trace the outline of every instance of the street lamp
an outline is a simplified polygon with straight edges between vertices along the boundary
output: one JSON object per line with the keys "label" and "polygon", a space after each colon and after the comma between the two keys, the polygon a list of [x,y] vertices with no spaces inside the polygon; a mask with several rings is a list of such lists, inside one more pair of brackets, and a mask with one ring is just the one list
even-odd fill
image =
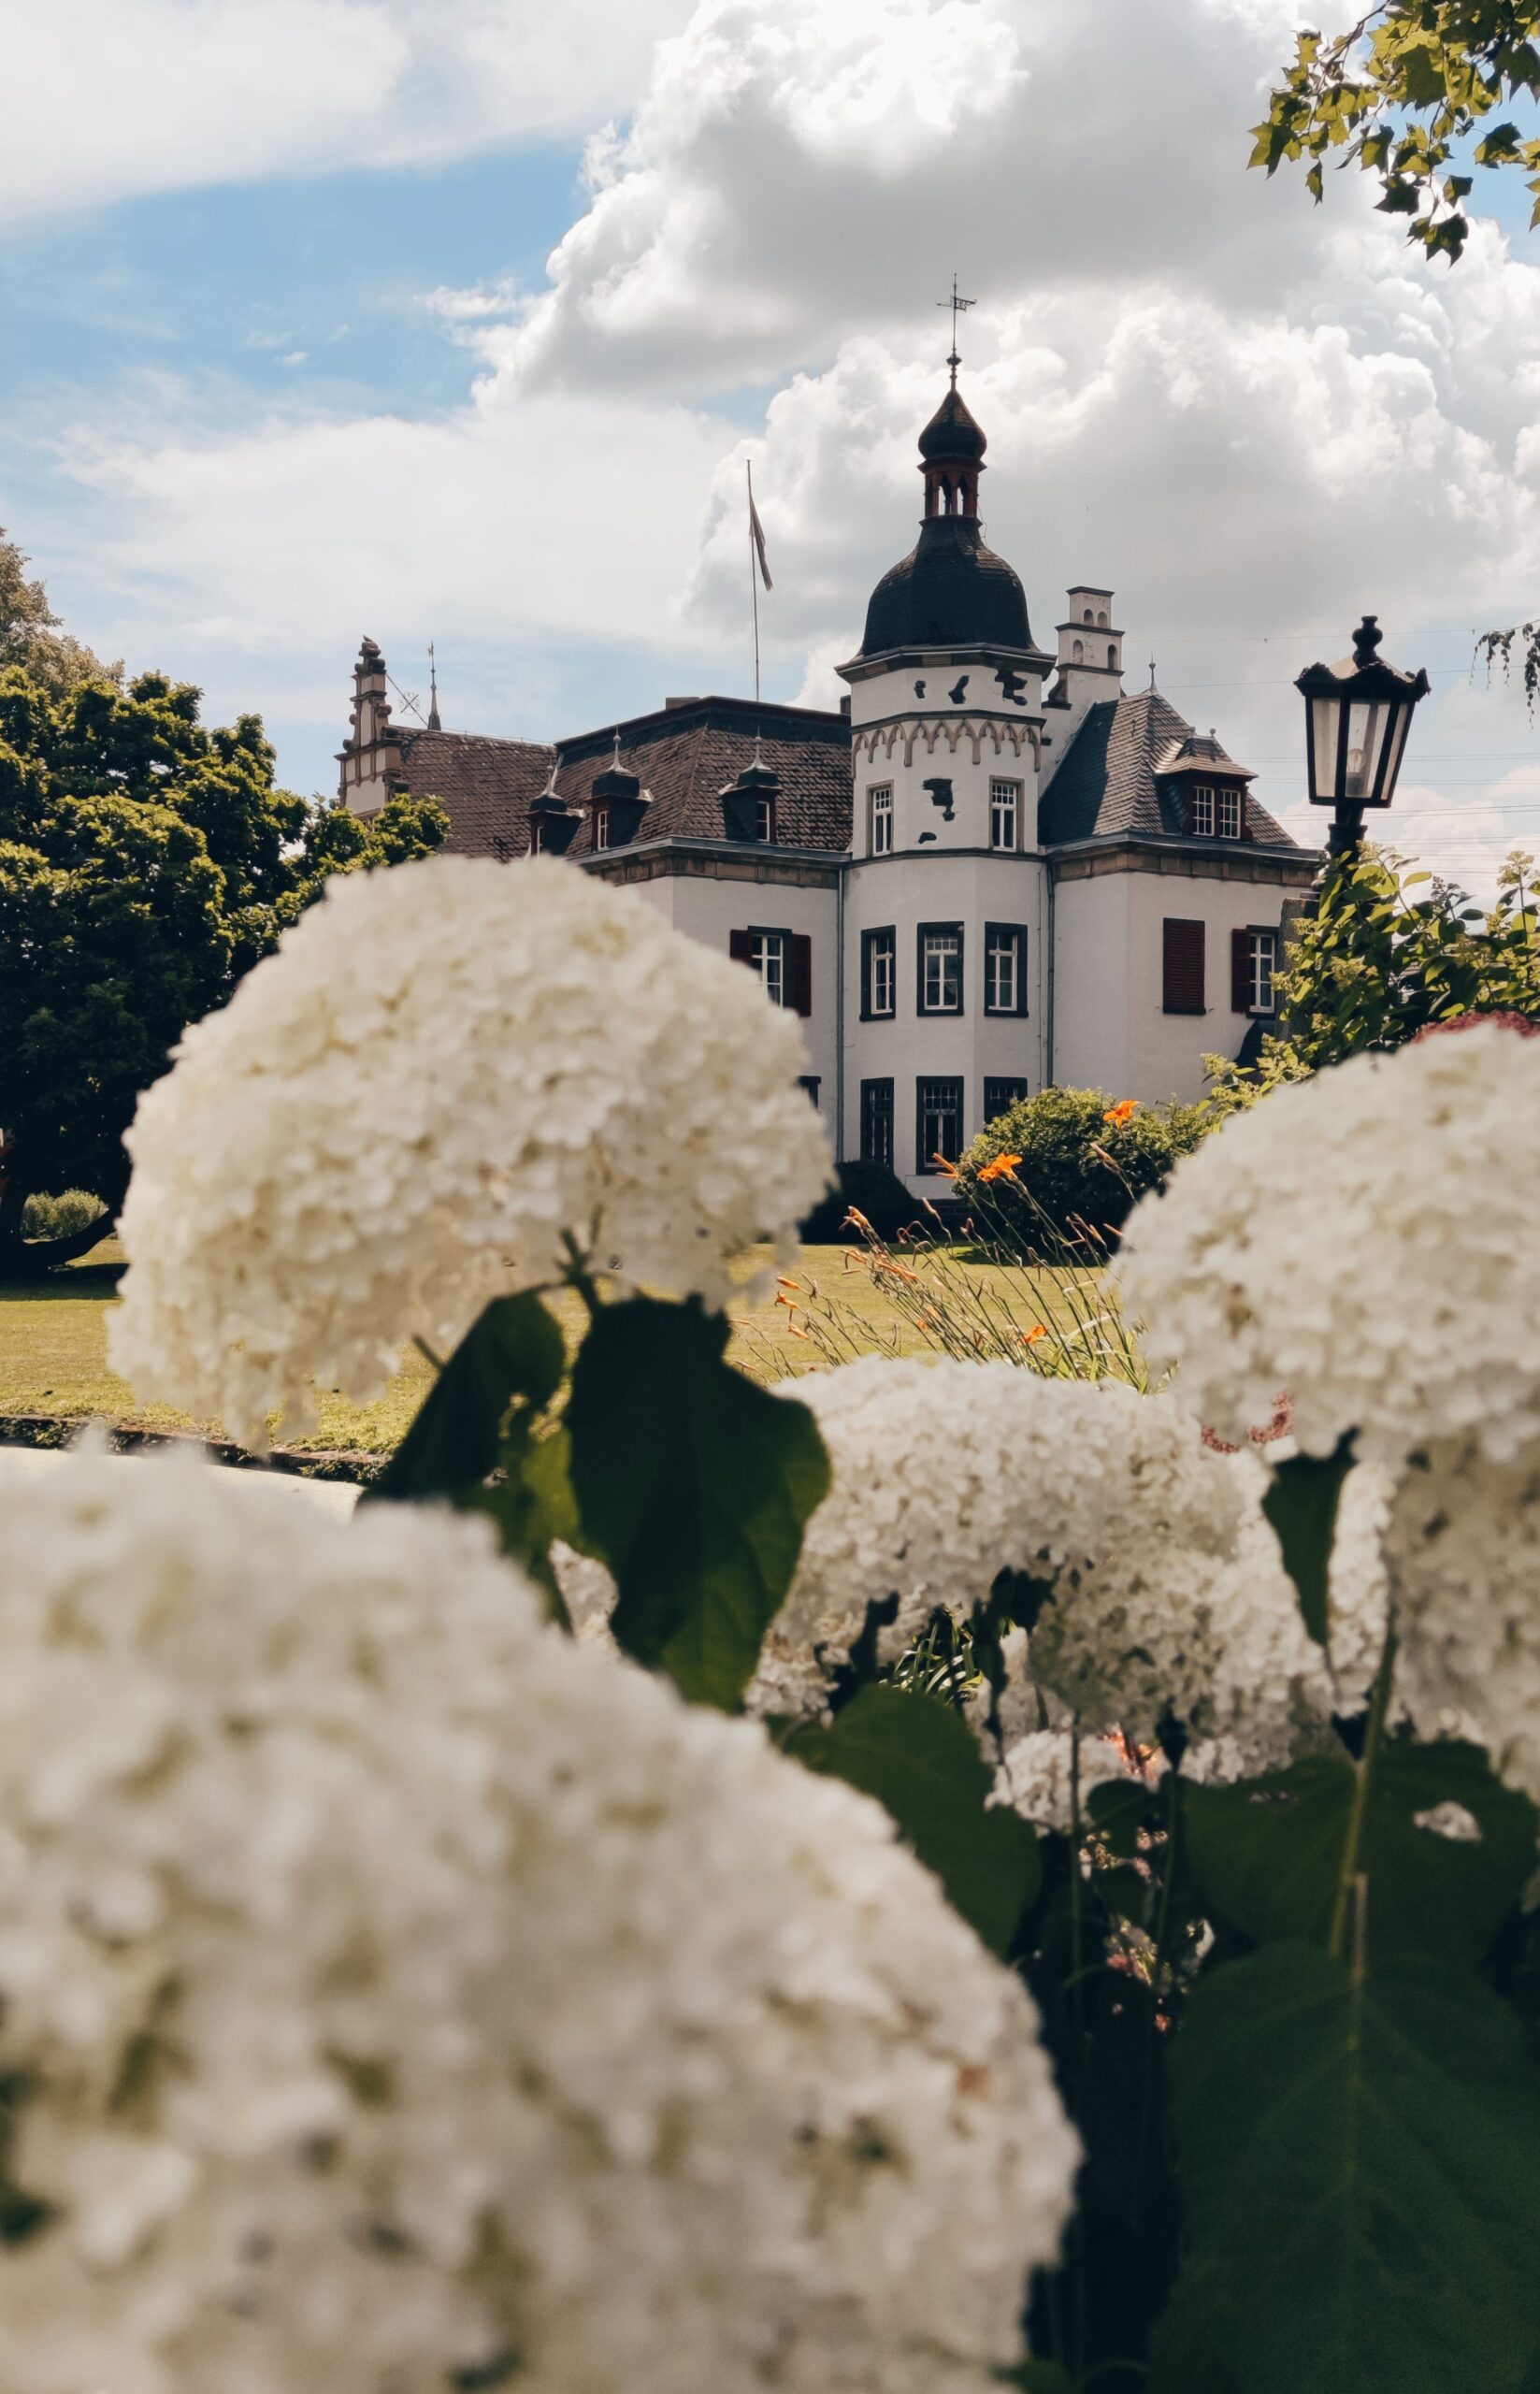
{"label": "street lamp", "polygon": [[1296,685],[1306,699],[1309,802],[1336,810],[1328,845],[1332,856],[1353,854],[1361,840],[1365,808],[1388,808],[1391,803],[1415,706],[1431,687],[1426,671],[1404,673],[1376,656],[1382,636],[1375,616],[1365,615],[1354,637],[1353,655],[1331,667],[1315,663],[1299,675]]}

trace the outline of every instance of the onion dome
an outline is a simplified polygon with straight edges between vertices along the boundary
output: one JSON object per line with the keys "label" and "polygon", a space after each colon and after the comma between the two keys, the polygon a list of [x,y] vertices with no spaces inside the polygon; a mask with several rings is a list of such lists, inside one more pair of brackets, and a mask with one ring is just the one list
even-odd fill
{"label": "onion dome", "polygon": [[919,450],[922,460],[982,461],[987,440],[954,383],[919,438]]}
{"label": "onion dome", "polygon": [[1023,585],[1012,567],[985,545],[979,519],[978,488],[986,438],[958,392],[955,381],[920,437],[920,468],[925,483],[925,512],[918,542],[912,553],[885,574],[871,596],[860,656],[866,657],[909,647],[985,646],[1028,651],[1033,647]]}

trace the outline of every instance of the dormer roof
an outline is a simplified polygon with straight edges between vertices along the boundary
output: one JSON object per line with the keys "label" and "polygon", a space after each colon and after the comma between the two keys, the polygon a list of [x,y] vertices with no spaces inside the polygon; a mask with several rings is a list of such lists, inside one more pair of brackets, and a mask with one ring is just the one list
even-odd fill
{"label": "dormer roof", "polygon": [[1170,743],[1154,763],[1156,776],[1162,779],[1189,774],[1254,780],[1257,774],[1231,759],[1212,730],[1207,736],[1190,732],[1182,740]]}

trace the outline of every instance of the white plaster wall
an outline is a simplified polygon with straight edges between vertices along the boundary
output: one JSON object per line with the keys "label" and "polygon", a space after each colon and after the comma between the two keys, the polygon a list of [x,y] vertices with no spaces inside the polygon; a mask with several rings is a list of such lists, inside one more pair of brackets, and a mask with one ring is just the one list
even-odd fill
{"label": "white plaster wall", "polygon": [[727,881],[675,874],[630,884],[633,893],[655,907],[677,930],[727,955],[731,930],[745,928],[776,929],[812,938],[812,1015],[800,1021],[808,1074],[819,1076],[818,1107],[833,1140],[837,1132],[836,1051],[835,1023],[838,1000],[837,928],[837,890],[737,880]]}
{"label": "white plaster wall", "polygon": [[[858,1155],[860,1082],[867,1077],[894,1079],[894,1169],[917,1194],[938,1194],[936,1175],[916,1173],[915,1081],[920,1074],[953,1074],[964,1081],[962,1139],[969,1143],[982,1126],[985,1077],[1024,1076],[1035,1091],[1044,1077],[1046,941],[1045,869],[1035,856],[949,855],[927,851],[853,864],[847,876],[844,959],[845,1113],[841,1153]],[[960,1016],[920,1016],[917,1010],[917,927],[921,921],[960,921],[964,928],[964,1010]],[[1024,923],[1028,930],[1028,1015],[1024,1017],[986,1017],[984,1006],[985,925],[991,921]],[[897,1013],[890,1020],[860,1021],[861,932],[891,925],[895,932]]]}
{"label": "white plaster wall", "polygon": [[[1231,932],[1238,927],[1278,928],[1288,889],[1275,884],[1133,871],[1061,883],[1056,892],[1055,1079],[1062,1086],[1101,1087],[1116,1097],[1134,1097],[1144,1103],[1201,1097],[1207,1088],[1202,1060],[1205,1053],[1235,1054],[1251,1020],[1231,1005]],[[1202,1015],[1166,1015],[1162,1007],[1163,923],[1166,917],[1202,920],[1205,926],[1205,1012]]]}

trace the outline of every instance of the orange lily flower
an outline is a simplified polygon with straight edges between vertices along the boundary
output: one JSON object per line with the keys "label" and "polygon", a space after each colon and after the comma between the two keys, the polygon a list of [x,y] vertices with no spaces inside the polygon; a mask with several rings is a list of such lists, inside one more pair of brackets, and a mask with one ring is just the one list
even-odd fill
{"label": "orange lily flower", "polygon": [[1116,1127],[1122,1127],[1130,1120],[1138,1109],[1139,1102],[1130,1099],[1122,1101],[1103,1114],[1103,1120]]}
{"label": "orange lily flower", "polygon": [[979,1171],[978,1177],[982,1183],[989,1183],[1014,1173],[1023,1161],[1019,1154],[1003,1154],[997,1157]]}

